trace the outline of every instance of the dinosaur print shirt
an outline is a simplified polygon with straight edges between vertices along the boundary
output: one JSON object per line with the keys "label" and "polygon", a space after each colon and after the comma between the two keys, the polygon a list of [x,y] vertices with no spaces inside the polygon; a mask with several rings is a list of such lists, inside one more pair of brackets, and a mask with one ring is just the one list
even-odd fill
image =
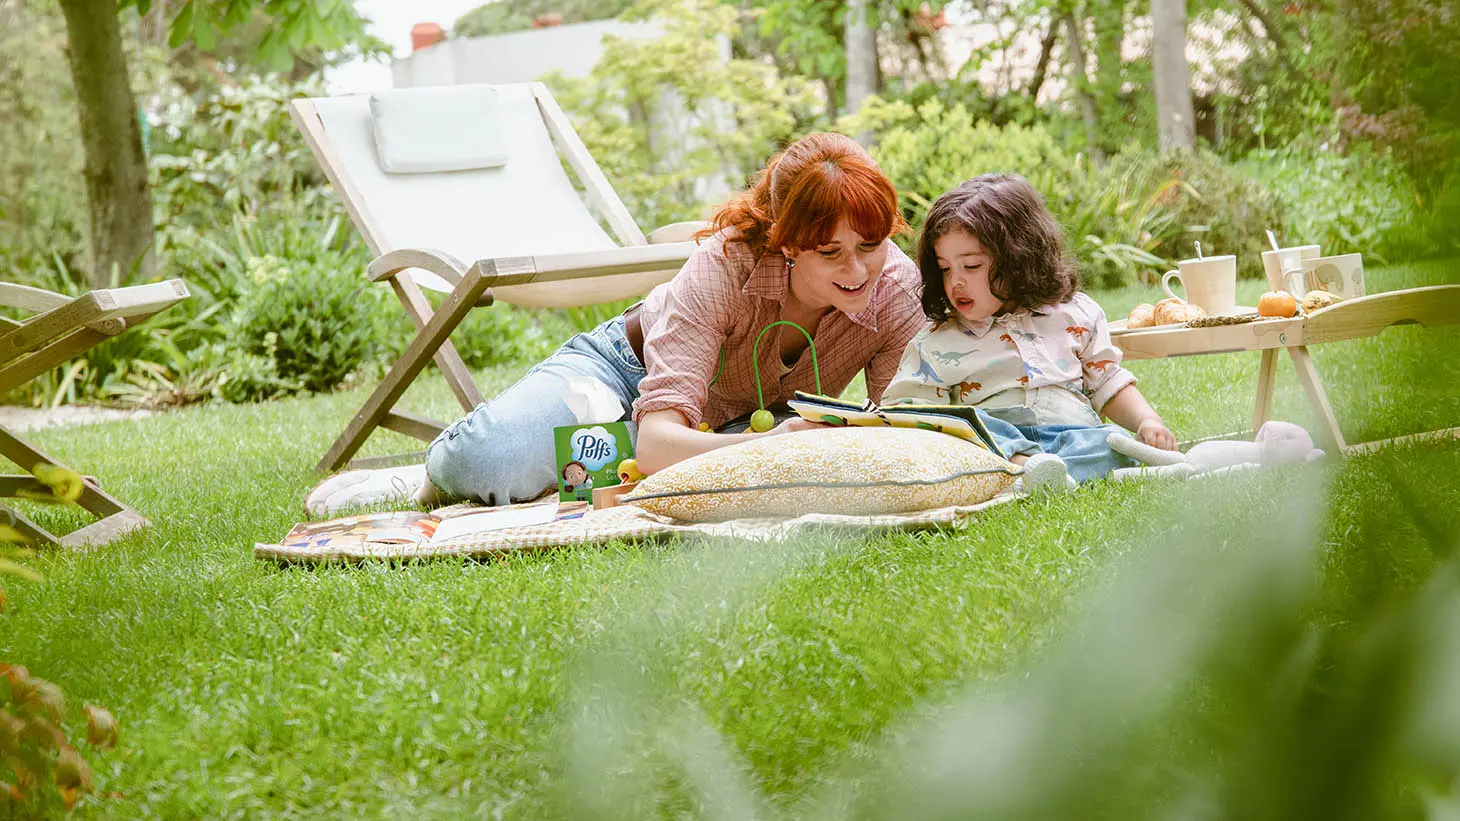
{"label": "dinosaur print shirt", "polygon": [[958,316],[917,333],[905,349],[897,372],[884,394],[883,405],[903,403],[964,404],[982,408],[1017,425],[1100,424],[1097,412],[1123,388],[1136,382],[1134,375],[1121,366],[1121,354],[1111,341],[1104,312],[1094,300],[1079,292],[1069,302],[1002,314],[973,323]]}

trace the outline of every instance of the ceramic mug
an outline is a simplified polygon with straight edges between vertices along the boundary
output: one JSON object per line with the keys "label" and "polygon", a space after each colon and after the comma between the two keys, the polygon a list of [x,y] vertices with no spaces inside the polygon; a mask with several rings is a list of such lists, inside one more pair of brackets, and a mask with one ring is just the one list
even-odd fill
{"label": "ceramic mug", "polygon": [[1303,245],[1265,251],[1261,255],[1270,290],[1285,290],[1289,287],[1283,274],[1303,267],[1303,261],[1319,257],[1321,253],[1321,245]]}
{"label": "ceramic mug", "polygon": [[1162,288],[1172,298],[1181,298],[1171,290],[1169,283],[1174,278],[1180,280],[1185,294],[1185,301],[1200,306],[1210,316],[1229,315],[1236,312],[1235,296],[1237,268],[1235,255],[1225,255],[1178,261],[1179,270],[1167,271],[1162,279]]}
{"label": "ceramic mug", "polygon": [[1355,253],[1341,255],[1304,259],[1301,264],[1305,272],[1308,288],[1326,290],[1343,299],[1350,299],[1363,296],[1365,292],[1364,288],[1362,254]]}

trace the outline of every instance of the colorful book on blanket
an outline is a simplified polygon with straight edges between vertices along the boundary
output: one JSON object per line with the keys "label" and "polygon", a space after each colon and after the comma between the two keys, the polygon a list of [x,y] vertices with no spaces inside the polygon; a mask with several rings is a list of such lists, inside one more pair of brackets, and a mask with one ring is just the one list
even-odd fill
{"label": "colorful book on blanket", "polygon": [[869,399],[857,402],[797,391],[789,406],[800,415],[808,420],[834,425],[905,427],[932,430],[956,436],[979,445],[1002,457],[1001,452],[973,407],[960,405],[906,404],[884,407],[878,405]]}
{"label": "colorful book on blanket", "polygon": [[587,509],[587,503],[561,503],[555,500],[486,508],[460,505],[428,513],[417,511],[403,511],[362,514],[331,520],[296,524],[280,543],[285,547],[314,548],[329,546],[340,547],[370,544],[436,544],[489,531],[540,524],[581,515]]}

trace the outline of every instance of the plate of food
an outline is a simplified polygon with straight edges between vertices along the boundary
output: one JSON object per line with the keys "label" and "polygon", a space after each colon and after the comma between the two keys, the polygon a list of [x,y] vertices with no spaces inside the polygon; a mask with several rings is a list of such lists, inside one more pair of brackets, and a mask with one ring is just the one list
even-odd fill
{"label": "plate of food", "polygon": [[1127,317],[1112,321],[1108,328],[1113,336],[1125,333],[1163,328],[1190,327],[1206,327],[1247,322],[1259,318],[1256,309],[1251,307],[1237,306],[1232,314],[1209,316],[1201,307],[1176,298],[1166,298],[1154,304],[1143,303],[1133,308]]}

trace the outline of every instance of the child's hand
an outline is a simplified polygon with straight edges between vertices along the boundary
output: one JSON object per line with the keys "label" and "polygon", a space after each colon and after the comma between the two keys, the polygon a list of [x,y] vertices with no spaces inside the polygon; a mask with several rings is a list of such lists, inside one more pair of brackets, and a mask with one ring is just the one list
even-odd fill
{"label": "child's hand", "polygon": [[1137,438],[1143,443],[1160,449],[1173,451],[1178,449],[1175,438],[1171,430],[1167,428],[1159,417],[1149,417],[1141,422],[1136,432]]}
{"label": "child's hand", "polygon": [[828,427],[830,426],[808,420],[800,416],[796,416],[785,420],[766,434],[769,435],[776,435],[806,430],[810,430]]}

